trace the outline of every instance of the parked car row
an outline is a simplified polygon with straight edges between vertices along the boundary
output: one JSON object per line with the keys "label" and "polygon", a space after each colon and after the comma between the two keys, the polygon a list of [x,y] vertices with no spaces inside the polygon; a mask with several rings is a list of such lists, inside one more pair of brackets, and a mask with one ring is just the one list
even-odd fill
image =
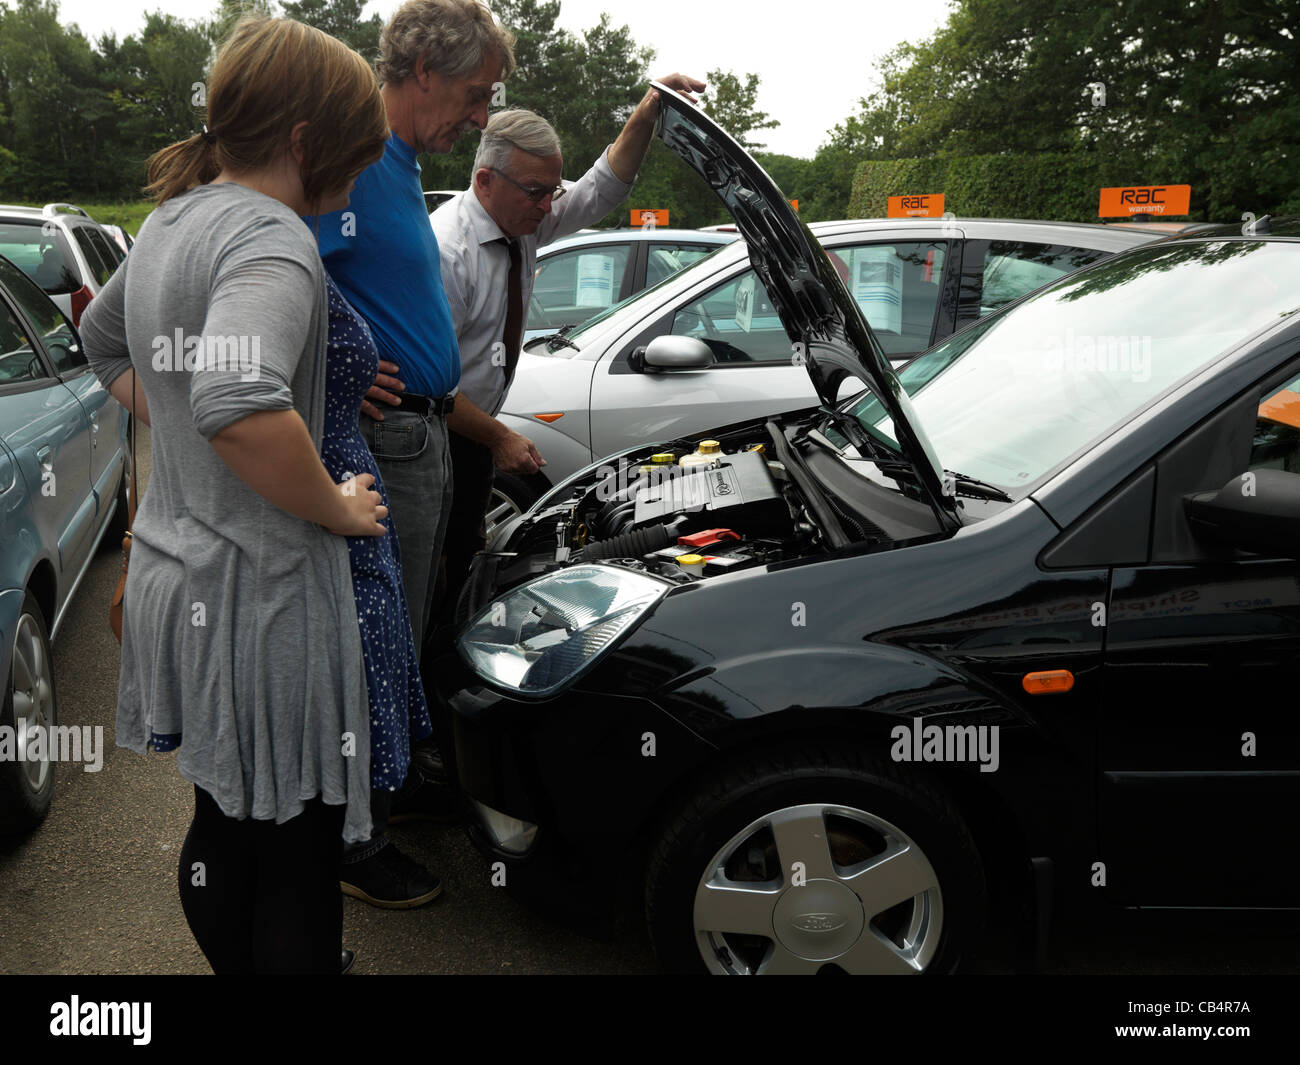
{"label": "parked car row", "polygon": [[55,762],[21,757],[37,735],[62,723],[56,697],[51,645],[99,543],[120,544],[126,529],[126,413],[91,373],[76,330],[82,312],[123,260],[131,238],[122,230],[111,236],[81,208],[59,203],[40,208],[0,206],[0,545],[0,676],[4,682],[0,724],[16,740],[15,757],[0,758],[0,832],[27,831],[46,817],[53,794]]}
{"label": "parked car row", "polygon": [[[1295,908],[1300,860],[1276,830],[1276,814],[1300,799],[1300,729],[1292,712],[1300,631],[1300,222],[1212,227],[1155,241],[1114,228],[1092,245],[1068,228],[958,222],[955,230],[805,227],[761,168],[705,114],[662,85],[659,137],[715,188],[745,239],[578,329],[532,346],[525,388],[553,388],[523,411],[585,417],[574,395],[593,395],[590,414],[571,436],[571,474],[501,526],[475,560],[461,602],[458,647],[434,666],[440,699],[455,721],[457,763],[480,850],[506,870],[507,890],[589,918],[618,904],[623,872],[645,887],[638,908],[665,968],[733,974],[949,972],[994,912],[1039,945],[1057,907]],[[752,385],[754,404],[720,403],[731,378],[799,371],[806,389]],[[601,417],[645,409],[636,446],[587,464],[614,441]],[[622,386],[636,401],[601,402],[601,390]],[[900,370],[893,361],[939,341]],[[561,444],[541,446],[563,466]]]}
{"label": "parked car row", "polygon": [[[57,705],[51,645],[100,541],[119,545],[126,528],[126,413],[91,372],[71,318],[29,275],[8,259],[0,256],[0,544],[0,678],[4,678],[0,723],[17,741],[16,752],[25,750],[37,731],[63,724]],[[45,817],[54,791],[54,761],[19,757],[0,760],[0,832],[28,830]]]}

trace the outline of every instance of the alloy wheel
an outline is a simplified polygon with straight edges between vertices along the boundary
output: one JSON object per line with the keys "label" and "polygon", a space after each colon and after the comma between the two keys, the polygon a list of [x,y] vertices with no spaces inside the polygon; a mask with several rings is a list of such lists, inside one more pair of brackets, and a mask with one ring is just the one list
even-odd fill
{"label": "alloy wheel", "polygon": [[29,612],[20,616],[16,630],[11,672],[11,688],[16,742],[23,773],[32,791],[37,793],[44,787],[51,768],[50,759],[26,760],[22,754],[34,740],[38,728],[45,733],[45,751],[49,751],[50,730],[54,724],[54,698],[50,656],[35,618]]}
{"label": "alloy wheel", "polygon": [[694,899],[694,930],[700,954],[710,972],[726,974],[810,974],[824,972],[899,974],[922,972],[936,955],[943,930],[942,894],[936,873],[917,843],[898,827],[866,811],[842,805],[806,804],[782,808],[751,822],[715,853],[699,882]]}

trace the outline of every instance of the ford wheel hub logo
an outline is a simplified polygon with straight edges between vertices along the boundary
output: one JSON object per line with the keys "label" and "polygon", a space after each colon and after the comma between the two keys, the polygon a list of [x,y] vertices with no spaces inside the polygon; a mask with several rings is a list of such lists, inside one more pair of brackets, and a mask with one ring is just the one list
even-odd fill
{"label": "ford wheel hub logo", "polygon": [[807,932],[832,932],[845,927],[846,921],[841,915],[834,913],[810,913],[795,916],[792,920],[793,926],[800,931]]}

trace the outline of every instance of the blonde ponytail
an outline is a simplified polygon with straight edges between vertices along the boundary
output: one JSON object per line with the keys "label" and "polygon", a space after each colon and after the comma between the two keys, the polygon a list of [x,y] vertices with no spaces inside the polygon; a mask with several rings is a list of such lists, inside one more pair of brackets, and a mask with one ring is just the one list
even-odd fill
{"label": "blonde ponytail", "polygon": [[201,132],[185,140],[176,142],[160,150],[150,158],[148,168],[148,183],[143,190],[159,205],[199,184],[207,184],[217,177],[221,169],[217,156],[216,146],[209,143]]}

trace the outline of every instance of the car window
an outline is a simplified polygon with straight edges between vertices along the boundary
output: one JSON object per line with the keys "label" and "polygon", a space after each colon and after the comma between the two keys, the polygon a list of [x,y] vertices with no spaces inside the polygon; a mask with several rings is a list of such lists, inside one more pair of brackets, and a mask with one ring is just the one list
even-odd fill
{"label": "car window", "polygon": [[[710,249],[706,255],[678,273],[648,286],[640,292],[634,292],[619,302],[587,319],[566,334],[566,341],[572,342],[581,338],[585,340],[584,334],[602,327],[611,320],[621,315],[627,320],[632,320],[649,307],[654,314],[664,301],[659,290],[666,285],[676,286],[680,281],[687,288],[691,283],[689,279],[682,281],[688,271],[700,271],[702,276],[707,276],[709,271],[708,260],[726,251],[731,245],[722,244]],[[552,339],[547,345],[548,355],[562,355],[571,350],[567,344]]]}
{"label": "car window", "polygon": [[116,268],[106,263],[91,239],[89,228],[81,226],[72,226],[72,233],[86,260],[92,275],[99,286],[105,285]]}
{"label": "car window", "polygon": [[48,355],[59,374],[87,365],[87,360],[79,345],[77,335],[71,324],[51,299],[23,273],[10,263],[0,260],[0,281],[39,332]]}
{"label": "car window", "polygon": [[630,252],[629,244],[591,246],[551,255],[537,263],[526,328],[553,330],[582,322],[613,305],[619,296]]}
{"label": "car window", "polygon": [[793,348],[764,286],[752,269],[747,269],[737,277],[710,290],[701,297],[682,307],[674,314],[670,331],[672,335],[690,336],[701,340],[713,350],[715,360],[720,365],[780,362],[790,364]]}
{"label": "car window", "polygon": [[114,269],[125,259],[125,254],[115,241],[99,228],[88,228],[90,238],[101,254],[101,258]]}
{"label": "car window", "polygon": [[979,316],[984,316],[1027,293],[1112,253],[1100,250],[1017,241],[990,241],[984,254]]}
{"label": "car window", "polygon": [[39,380],[49,377],[23,329],[7,304],[0,300],[0,385]]}
{"label": "car window", "polygon": [[45,226],[39,220],[30,222],[0,222],[0,254],[12,262],[47,293],[57,295],[75,292],[82,284],[75,259],[62,229],[52,224]]}
{"label": "car window", "polygon": [[646,268],[646,286],[653,285],[701,259],[714,250],[716,246],[692,244],[677,244],[653,242],[649,246]]}
{"label": "car window", "polygon": [[1254,438],[1249,465],[1249,469],[1272,468],[1300,474],[1300,374],[1279,388],[1269,389],[1259,405]]}
{"label": "car window", "polygon": [[[1028,490],[1060,463],[1110,434],[1141,410],[1257,331],[1300,311],[1300,249],[1283,242],[1205,240],[1151,245],[1106,260],[976,324],[918,358],[901,371],[898,379],[947,468],[996,485],[1014,494]],[[1271,452],[1260,448],[1269,461],[1286,462],[1290,422],[1269,417],[1281,426],[1272,433]],[[892,429],[879,407],[865,402],[856,413],[892,438]],[[1261,404],[1290,417],[1287,389],[1278,389]]]}
{"label": "car window", "polygon": [[838,247],[831,250],[844,266],[848,276],[847,286],[888,356],[898,356],[918,352],[930,346],[939,299],[947,247],[946,242],[892,242]]}

